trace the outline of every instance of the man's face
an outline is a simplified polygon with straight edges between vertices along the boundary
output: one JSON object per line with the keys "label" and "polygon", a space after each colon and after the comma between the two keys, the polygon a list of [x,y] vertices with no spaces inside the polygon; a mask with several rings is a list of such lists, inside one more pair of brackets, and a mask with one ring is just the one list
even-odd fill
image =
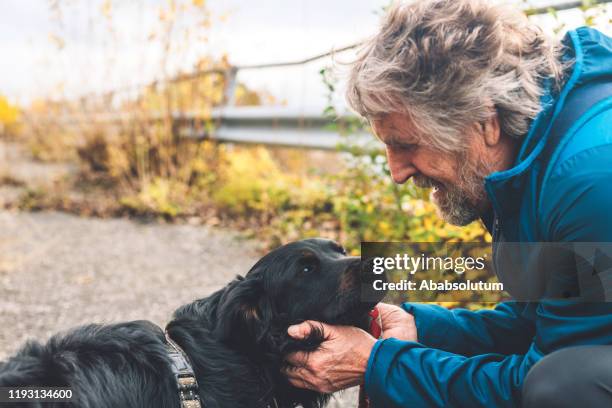
{"label": "man's face", "polygon": [[372,121],[372,128],[379,139],[385,144],[388,163],[394,183],[402,184],[412,177],[417,187],[432,188],[432,200],[439,210],[442,217],[450,223],[457,225],[465,225],[477,219],[488,204],[487,197],[484,188],[484,179],[491,171],[477,143],[467,149],[465,153],[450,153],[437,150],[424,138],[418,136],[413,124],[407,115],[399,114],[388,114],[384,118]]}

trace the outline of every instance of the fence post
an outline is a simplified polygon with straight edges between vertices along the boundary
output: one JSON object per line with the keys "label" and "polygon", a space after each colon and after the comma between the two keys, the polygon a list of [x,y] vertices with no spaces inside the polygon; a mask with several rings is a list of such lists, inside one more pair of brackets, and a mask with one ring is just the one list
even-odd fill
{"label": "fence post", "polygon": [[237,84],[237,76],[238,68],[234,66],[228,68],[225,72],[225,85],[223,105],[226,106],[232,106],[235,102],[235,92]]}

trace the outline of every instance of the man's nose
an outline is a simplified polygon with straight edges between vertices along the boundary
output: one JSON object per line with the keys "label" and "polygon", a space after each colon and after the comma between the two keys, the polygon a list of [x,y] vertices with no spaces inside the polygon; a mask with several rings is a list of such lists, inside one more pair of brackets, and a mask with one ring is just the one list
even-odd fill
{"label": "man's nose", "polygon": [[386,154],[391,175],[394,182],[398,184],[403,184],[411,177],[417,173],[417,171],[412,162],[411,152],[407,151],[396,151],[392,148],[388,147],[386,149]]}

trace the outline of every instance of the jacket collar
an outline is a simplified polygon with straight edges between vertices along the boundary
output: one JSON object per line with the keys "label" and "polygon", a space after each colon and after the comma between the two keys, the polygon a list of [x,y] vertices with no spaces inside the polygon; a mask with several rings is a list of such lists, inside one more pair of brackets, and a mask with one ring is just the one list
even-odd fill
{"label": "jacket collar", "polygon": [[[494,213],[503,219],[508,214],[516,213],[520,207],[522,193],[530,176],[541,171],[542,153],[548,141],[552,125],[562,109],[570,91],[577,86],[612,70],[612,45],[607,37],[595,30],[586,27],[582,27],[576,30],[569,31],[564,38],[563,42],[567,49],[564,59],[573,58],[573,67],[572,72],[563,88],[558,94],[553,93],[551,81],[544,84],[545,91],[541,99],[542,109],[532,123],[531,127],[522,144],[513,167],[500,172],[494,172],[485,178],[485,188],[492,204]],[[603,58],[602,64],[598,64],[602,53],[600,48],[604,48],[603,54],[608,53],[607,58]]]}

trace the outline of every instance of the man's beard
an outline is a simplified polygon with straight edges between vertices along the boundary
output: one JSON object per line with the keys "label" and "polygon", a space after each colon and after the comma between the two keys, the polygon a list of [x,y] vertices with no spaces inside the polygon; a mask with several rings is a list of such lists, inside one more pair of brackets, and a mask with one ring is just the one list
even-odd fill
{"label": "man's beard", "polygon": [[465,163],[459,170],[458,176],[460,182],[456,185],[448,185],[422,175],[417,175],[413,177],[413,181],[416,186],[424,188],[433,188],[431,195],[431,199],[438,209],[440,217],[451,224],[459,226],[464,226],[478,219],[480,216],[478,209],[478,204],[483,202],[486,198],[486,193],[484,187],[484,179],[490,172],[484,162],[479,161],[475,164],[470,162],[464,155],[460,155],[458,163]]}

